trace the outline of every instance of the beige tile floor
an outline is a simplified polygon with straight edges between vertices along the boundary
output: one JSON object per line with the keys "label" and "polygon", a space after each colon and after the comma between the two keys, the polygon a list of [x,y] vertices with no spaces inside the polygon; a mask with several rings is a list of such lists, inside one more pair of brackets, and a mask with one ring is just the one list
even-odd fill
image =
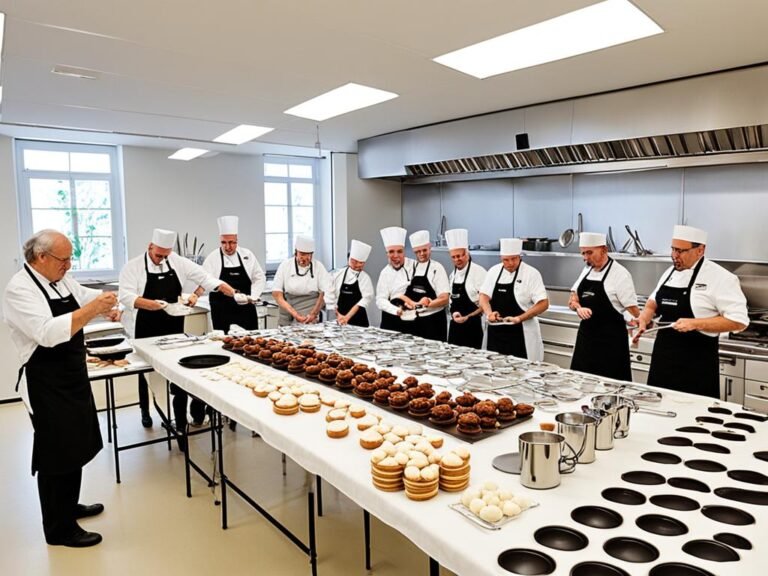
{"label": "beige tile floor", "polygon": [[[116,484],[111,444],[85,467],[81,503],[103,502],[107,508],[102,515],[81,521],[84,528],[102,533],[105,541],[89,550],[47,546],[43,538],[35,479],[29,474],[32,428],[22,404],[0,405],[0,475],[3,492],[0,513],[0,575],[107,575],[111,576],[156,574],[166,576],[207,574],[248,575],[310,575],[308,557],[237,496],[229,492],[229,530],[220,529],[220,508],[214,505],[214,495],[199,476],[193,474],[193,498],[185,496],[183,456],[175,447],[169,453],[165,443],[121,452],[122,484]],[[281,472],[281,455],[241,426],[234,432],[225,430],[228,475],[306,542],[306,494],[313,477],[289,460],[285,478]],[[324,517],[317,519],[318,571],[320,575],[365,574],[364,561],[362,510],[328,484],[323,484]],[[401,534],[373,518],[372,523],[373,574],[380,576],[428,574],[428,558]],[[150,433],[140,427],[138,407],[120,409],[118,416],[121,445],[160,435],[159,417]],[[190,449],[195,460],[212,470],[207,434],[196,437]],[[118,385],[118,403],[134,400],[135,385],[125,377]],[[99,385],[93,387],[99,404],[104,389]],[[106,444],[106,417],[101,412],[102,430]]]}

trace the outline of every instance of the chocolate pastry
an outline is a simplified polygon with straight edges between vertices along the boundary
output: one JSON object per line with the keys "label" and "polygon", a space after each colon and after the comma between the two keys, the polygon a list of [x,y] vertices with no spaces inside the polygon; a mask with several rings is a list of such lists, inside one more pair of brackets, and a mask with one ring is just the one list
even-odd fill
{"label": "chocolate pastry", "polygon": [[402,384],[403,384],[405,388],[407,388],[418,385],[418,380],[413,376],[408,376],[403,380]]}
{"label": "chocolate pastry", "polygon": [[409,397],[407,393],[403,392],[392,392],[389,397],[389,405],[396,409],[403,409],[407,407],[409,402]]}
{"label": "chocolate pastry", "polygon": [[359,375],[369,371],[370,370],[368,366],[364,364],[355,364],[352,368],[352,370],[355,375]]}
{"label": "chocolate pastry", "polygon": [[429,421],[436,425],[443,426],[447,426],[455,423],[457,419],[457,413],[447,404],[438,404],[431,409]]}
{"label": "chocolate pastry", "polygon": [[477,403],[474,407],[475,413],[482,418],[485,417],[489,417],[495,419],[497,412],[497,408],[495,402],[490,400],[486,400]]}
{"label": "chocolate pastry", "polygon": [[383,404],[388,404],[388,400],[390,395],[390,391],[386,389],[378,389],[374,394],[373,398],[376,403]]}
{"label": "chocolate pastry", "polygon": [[498,425],[497,419],[494,417],[480,417],[480,425],[483,430],[495,430]]}
{"label": "chocolate pastry", "polygon": [[388,388],[390,392],[397,392],[402,391],[404,390],[404,386],[402,384],[398,383],[392,383]]}
{"label": "chocolate pastry", "polygon": [[393,376],[391,372],[390,371],[385,369],[386,370],[380,370],[378,374],[379,378],[388,378]]}
{"label": "chocolate pastry", "polygon": [[362,397],[372,397],[377,390],[375,384],[372,382],[363,381],[359,381],[355,387],[354,392],[358,395]]}
{"label": "chocolate pastry", "polygon": [[457,430],[462,433],[470,435],[476,435],[482,432],[482,429],[480,423],[480,419],[475,413],[467,413],[459,416],[458,419]]}
{"label": "chocolate pastry", "polygon": [[472,393],[466,392],[461,395],[455,398],[455,400],[459,406],[466,407],[470,407],[475,405],[479,401]]}
{"label": "chocolate pastry", "polygon": [[443,391],[438,394],[435,398],[435,402],[439,405],[444,404],[446,405],[450,403],[452,396],[451,392],[447,391]]}
{"label": "chocolate pastry", "polygon": [[515,410],[518,417],[528,416],[533,413],[535,409],[532,405],[522,403],[515,405]]}

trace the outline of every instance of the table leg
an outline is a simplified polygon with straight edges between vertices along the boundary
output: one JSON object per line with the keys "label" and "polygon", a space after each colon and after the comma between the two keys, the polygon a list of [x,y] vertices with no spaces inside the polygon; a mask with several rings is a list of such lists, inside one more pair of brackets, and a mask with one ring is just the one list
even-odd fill
{"label": "table leg", "polygon": [[108,392],[110,407],[112,413],[111,422],[112,426],[113,446],[114,458],[115,464],[116,480],[117,484],[121,483],[120,471],[119,452],[117,417],[114,389],[114,381],[110,378],[108,381]]}
{"label": "table leg", "polygon": [[283,454],[281,454],[282,468],[282,474],[285,478],[286,474],[286,456],[283,452]]}
{"label": "table leg", "polygon": [[440,565],[439,564],[436,560],[431,557],[429,559],[429,572],[430,576],[439,576],[440,569]]}
{"label": "table leg", "polygon": [[316,538],[314,513],[315,509],[314,495],[311,488],[308,493],[308,514],[309,548],[310,563],[312,576],[317,576],[317,561]]}
{"label": "table leg", "polygon": [[226,530],[228,526],[227,505],[227,480],[224,468],[224,464],[222,426],[221,414],[216,411],[212,411],[217,420],[216,425],[216,437],[218,445],[218,459],[220,479],[219,483],[221,488],[222,522],[222,528]]}
{"label": "table leg", "polygon": [[322,490],[322,480],[320,476],[316,476],[317,503],[317,512],[319,518],[323,516]]}
{"label": "table leg", "polygon": [[[186,493],[187,497],[190,498],[192,497],[191,488],[191,477],[189,452],[190,446],[190,442],[191,436],[187,434],[187,428],[186,426],[183,432],[184,436],[184,440],[183,443],[184,447],[183,454],[184,452],[185,471]],[[179,432],[177,422],[177,433]]]}
{"label": "table leg", "polygon": [[166,414],[167,424],[166,428],[167,438],[167,443],[168,451],[172,451],[172,439],[171,422],[172,418],[170,392],[170,381],[166,379]]}
{"label": "table leg", "polygon": [[111,417],[111,403],[109,391],[109,382],[112,378],[105,378],[105,395],[106,407],[107,425],[108,439],[108,443],[112,443]]}
{"label": "table leg", "polygon": [[364,530],[365,558],[365,566],[366,570],[371,571],[371,558],[370,535],[370,515],[367,510],[363,510]]}

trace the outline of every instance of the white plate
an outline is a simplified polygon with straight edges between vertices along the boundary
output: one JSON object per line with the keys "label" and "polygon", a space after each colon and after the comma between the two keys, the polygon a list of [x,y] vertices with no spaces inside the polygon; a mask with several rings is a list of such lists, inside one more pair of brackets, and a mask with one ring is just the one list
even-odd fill
{"label": "white plate", "polygon": [[195,312],[194,308],[180,303],[170,303],[163,309],[169,316],[186,316],[194,313]]}

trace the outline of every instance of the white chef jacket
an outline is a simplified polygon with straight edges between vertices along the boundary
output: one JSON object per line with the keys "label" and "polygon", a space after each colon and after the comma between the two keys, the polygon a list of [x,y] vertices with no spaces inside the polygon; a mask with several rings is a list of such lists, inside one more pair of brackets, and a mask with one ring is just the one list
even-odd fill
{"label": "white chef jacket", "polygon": [[[449,277],[449,286],[451,290],[454,283],[460,283],[464,282],[466,291],[468,296],[471,301],[478,304],[480,291],[486,276],[486,269],[474,262],[470,262],[461,270],[457,270],[455,266]],[[469,278],[465,280],[467,273],[467,269],[469,269]]]}
{"label": "white chef jacket", "polygon": [[309,273],[310,267],[298,267],[300,275],[296,273],[296,260],[294,256],[281,262],[274,277],[272,290],[283,292],[284,296],[289,294],[296,296],[308,295],[313,292],[323,293],[326,298],[333,290],[332,278],[322,263],[313,259],[311,263],[313,275]]}
{"label": "white chef jacket", "polygon": [[406,257],[401,268],[396,270],[389,264],[382,269],[377,282],[376,291],[376,305],[381,311],[397,316],[398,308],[389,301],[404,294],[410,282],[414,261]]}
{"label": "white chef jacket", "polygon": [[[118,298],[125,310],[121,320],[128,334],[133,338],[135,333],[135,319],[137,311],[134,304],[137,298],[142,296],[146,285],[147,277],[145,267],[145,261],[150,274],[158,274],[169,270],[166,261],[159,265],[155,265],[145,251],[145,253],[128,261],[121,271],[119,277],[119,289]],[[201,286],[208,291],[213,291],[223,282],[208,272],[201,266],[171,251],[168,257],[168,262],[176,274],[182,286],[189,282]]]}
{"label": "white chef jacket", "polygon": [[[518,304],[525,312],[538,302],[548,297],[540,272],[531,266],[521,261],[519,267],[519,271],[513,291]],[[526,348],[528,359],[536,361],[543,361],[543,345],[538,318],[534,317],[523,322],[523,328]],[[480,292],[492,299],[497,279],[499,284],[510,284],[516,274],[503,269],[503,264],[499,263],[488,270]]]}
{"label": "white chef jacket", "polygon": [[[600,281],[605,277],[603,286],[611,304],[615,310],[624,316],[627,320],[631,319],[631,314],[625,314],[625,310],[629,307],[638,305],[636,293],[632,277],[628,270],[615,260],[611,264],[607,263],[603,270],[599,271],[592,269],[588,265],[583,269],[575,283],[571,288],[571,292],[577,292],[579,285],[586,275],[589,281]],[[604,276],[610,264],[610,271],[607,277]]]}
{"label": "white chef jacket", "polygon": [[[427,280],[434,290],[437,297],[445,293],[450,294],[451,288],[446,271],[442,264],[434,260],[430,259],[429,261],[422,263],[414,260],[409,273],[411,280],[416,276],[421,276],[425,274],[429,268]],[[423,317],[439,313],[445,314],[447,304],[439,308],[431,308],[419,311],[419,315]]]}
{"label": "white chef jacket", "polygon": [[[691,307],[695,318],[708,318],[721,315],[728,319],[742,324],[746,327],[749,323],[746,299],[741,289],[738,277],[721,266],[705,258],[691,291]],[[673,272],[666,285],[672,287],[687,287],[690,282],[696,263],[690,269]],[[674,268],[672,265],[662,275],[655,289],[648,299],[656,300],[656,293]],[[718,337],[718,333],[701,332],[709,336]]]}
{"label": "white chef jacket", "polygon": [[325,298],[327,308],[333,311],[336,307],[345,272],[346,272],[346,279],[343,285],[348,285],[357,282],[361,293],[361,299],[355,304],[363,308],[369,307],[374,298],[374,290],[370,276],[364,270],[358,273],[347,266],[335,272],[333,276],[333,287],[332,294]]}
{"label": "white chef jacket", "polygon": [[[2,306],[4,319],[10,330],[10,336],[16,348],[21,365],[28,361],[38,346],[51,347],[71,340],[72,313],[53,317],[46,298],[24,268],[14,274],[5,289]],[[67,273],[56,285],[57,292],[51,288],[47,279],[29,266],[32,273],[36,277],[51,299],[58,299],[72,295],[81,307],[98,297],[103,291],[82,286]],[[19,392],[29,412],[32,413],[27,389],[25,372],[19,384]]]}
{"label": "white chef jacket", "polygon": [[[266,282],[266,276],[256,257],[250,250],[238,246],[237,253],[230,256],[223,254],[224,268],[235,268],[239,266],[238,253],[251,283],[251,290],[250,297],[254,300],[259,299],[264,289]],[[221,270],[221,258],[222,252],[220,248],[211,252],[206,258],[203,263],[203,268],[216,278],[220,278]]]}

